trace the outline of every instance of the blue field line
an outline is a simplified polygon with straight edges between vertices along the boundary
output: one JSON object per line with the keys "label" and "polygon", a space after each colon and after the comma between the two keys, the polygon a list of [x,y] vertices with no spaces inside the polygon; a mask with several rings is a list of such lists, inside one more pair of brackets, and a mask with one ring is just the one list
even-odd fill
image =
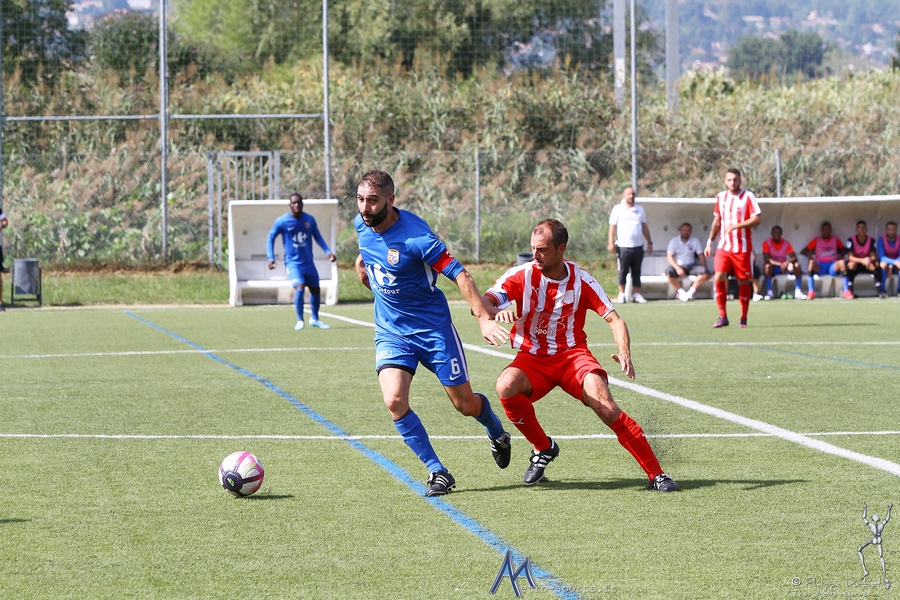
{"label": "blue field line", "polygon": [[[383,468],[418,495],[501,554],[511,551],[513,560],[517,565],[522,563],[526,557],[506,543],[497,535],[442,498],[438,497],[425,497],[426,486],[416,480],[404,469],[386,457],[357,440],[343,439],[346,443]],[[126,311],[126,315],[144,324],[200,351],[209,358],[238,372],[260,383],[335,435],[347,438],[350,434],[315,411],[284,390],[268,380],[222,358],[192,341],[130,312]],[[542,580],[543,584],[560,598],[575,600],[582,597],[552,573],[541,568],[531,562],[532,573]]]}
{"label": "blue field line", "polygon": [[698,341],[732,347],[755,350],[791,356],[829,361],[856,366],[871,367],[892,370],[900,370],[900,366],[866,362],[811,354],[778,349],[767,346],[762,342],[750,342],[746,343],[738,342],[729,342],[721,340],[682,335],[635,329],[632,333],[641,333],[675,339]]}

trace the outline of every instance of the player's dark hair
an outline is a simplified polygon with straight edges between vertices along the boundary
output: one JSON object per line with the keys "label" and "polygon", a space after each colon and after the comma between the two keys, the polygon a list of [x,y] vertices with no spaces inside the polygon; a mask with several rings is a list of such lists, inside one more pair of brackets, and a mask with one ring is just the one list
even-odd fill
{"label": "player's dark hair", "polygon": [[862,225],[867,226],[867,225],[866,221],[862,220],[858,220],[860,221],[857,221],[856,226]]}
{"label": "player's dark hair", "polygon": [[820,228],[827,225],[830,228],[832,228],[832,224],[828,221],[823,221],[821,224]]}
{"label": "player's dark hair", "polygon": [[783,232],[783,228],[779,225],[775,224],[771,229],[772,234],[777,229]]}
{"label": "player's dark hair", "polygon": [[[885,227],[891,225],[897,226],[897,223],[893,221],[888,221],[885,225]],[[1,210],[0,212],[2,212]]]}
{"label": "player's dark hair", "polygon": [[543,227],[549,228],[551,236],[551,240],[557,248],[561,245],[567,244],[569,237],[566,227],[559,221],[555,219],[545,219],[537,224],[534,228],[532,233],[535,233]]}
{"label": "player's dark hair", "polygon": [[387,172],[380,170],[370,170],[362,176],[359,183],[361,184],[365,183],[372,187],[374,187],[380,191],[385,192],[389,195],[393,195],[395,191],[394,181]]}
{"label": "player's dark hair", "polygon": [[736,175],[741,178],[741,172],[736,168],[732,167],[727,169],[726,173],[728,173]]}
{"label": "player's dark hair", "polygon": [[691,227],[692,230],[692,224],[688,222],[684,222],[679,226],[679,230],[685,226]]}
{"label": "player's dark hair", "polygon": [[289,197],[290,200],[293,200],[294,196],[299,198],[302,203],[304,199],[302,195],[298,192],[292,192]]}

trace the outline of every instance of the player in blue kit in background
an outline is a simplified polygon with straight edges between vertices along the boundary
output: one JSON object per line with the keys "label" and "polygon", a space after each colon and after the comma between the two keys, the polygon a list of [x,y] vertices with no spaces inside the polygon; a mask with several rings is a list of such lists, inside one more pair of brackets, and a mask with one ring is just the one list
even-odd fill
{"label": "player in blue kit in background", "polygon": [[486,310],[474,279],[456,259],[452,257],[424,220],[412,213],[394,208],[394,181],[385,171],[373,170],[365,174],[358,185],[357,200],[359,213],[354,222],[358,234],[360,254],[355,262],[359,278],[374,294],[376,368],[384,401],[399,432],[408,446],[429,469],[426,496],[444,495],[455,487],[455,480],[436,455],[423,425],[409,404],[410,383],[419,363],[436,374],[457,410],[464,415],[473,417],[486,428],[494,460],[500,468],[506,468],[510,460],[510,437],[493,411],[487,397],[472,390],[461,340],[453,326],[446,297],[436,285],[438,275],[442,274],[457,284],[479,323],[483,338],[498,348],[508,340],[509,334]]}
{"label": "player in blue kit in background", "polygon": [[294,329],[301,331],[304,327],[304,289],[308,286],[310,293],[310,326],[329,330],[330,326],[319,320],[319,309],[321,301],[321,291],[318,271],[313,261],[312,237],[326,254],[328,259],[333,263],[336,259],[319,232],[316,221],[311,215],[303,213],[303,196],[295,192],[290,195],[289,212],[276,219],[268,235],[267,246],[268,269],[273,270],[277,265],[274,255],[274,242],[276,237],[281,235],[283,241],[285,266],[289,280],[295,291],[295,309],[298,319]]}

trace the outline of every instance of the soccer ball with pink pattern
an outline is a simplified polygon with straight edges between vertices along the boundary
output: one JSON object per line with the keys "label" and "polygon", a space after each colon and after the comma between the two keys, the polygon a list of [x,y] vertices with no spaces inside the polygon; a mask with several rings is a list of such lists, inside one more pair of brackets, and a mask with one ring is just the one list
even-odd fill
{"label": "soccer ball with pink pattern", "polygon": [[261,487],[264,476],[264,469],[258,458],[250,452],[238,451],[227,456],[222,462],[219,469],[219,480],[224,489],[231,494],[242,497],[252,495]]}

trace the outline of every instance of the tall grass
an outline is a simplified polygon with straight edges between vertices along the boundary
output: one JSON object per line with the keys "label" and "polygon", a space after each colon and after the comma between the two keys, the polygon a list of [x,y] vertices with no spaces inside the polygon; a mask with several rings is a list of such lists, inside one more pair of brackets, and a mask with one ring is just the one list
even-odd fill
{"label": "tall grass", "polygon": [[[440,61],[420,61],[408,72],[398,64],[334,67],[331,83],[334,194],[341,202],[338,255],[352,260],[356,181],[364,171],[376,166],[392,172],[398,181],[398,204],[423,214],[459,257],[469,260],[475,256],[475,152],[479,151],[482,219],[478,247],[481,260],[503,262],[526,247],[531,224],[549,215],[563,219],[573,233],[571,251],[590,259],[604,258],[606,215],[631,176],[630,115],[616,107],[608,83],[572,69],[506,74],[483,69],[467,79],[446,78]],[[711,196],[721,188],[723,169],[734,165],[744,170],[746,183],[761,196],[775,195],[775,149],[783,153],[783,195],[844,195],[894,193],[900,174],[900,104],[900,73],[872,72],[850,77],[803,81],[789,87],[773,83],[732,80],[723,71],[686,74],[678,110],[669,114],[662,91],[648,85],[641,93],[639,138],[640,194],[647,196]],[[8,254],[35,256],[51,264],[152,263],[161,261],[158,125],[154,122],[13,123],[4,124],[4,198],[11,225],[7,235]],[[305,120],[172,120],[168,195],[170,259],[203,261],[208,253],[206,153],[224,150],[279,149],[283,152],[282,190],[299,189],[311,196],[325,193],[321,122]],[[170,86],[173,113],[320,112],[321,65],[313,61],[268,68],[230,83],[218,76],[179,75]],[[53,87],[23,85],[16,76],[5,82],[5,110],[7,115],[155,113],[157,92],[152,72],[135,84],[124,84],[112,72],[69,73]]]}

